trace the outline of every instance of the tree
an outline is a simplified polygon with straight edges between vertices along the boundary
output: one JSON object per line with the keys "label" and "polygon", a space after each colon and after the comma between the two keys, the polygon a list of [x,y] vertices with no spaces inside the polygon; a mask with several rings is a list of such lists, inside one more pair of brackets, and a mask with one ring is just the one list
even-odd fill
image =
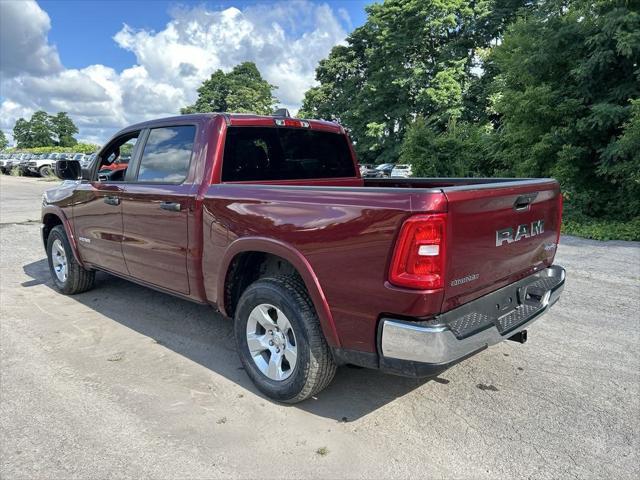
{"label": "tree", "polygon": [[494,156],[499,173],[523,176],[553,176],[559,179],[571,207],[586,215],[624,220],[640,216],[640,152],[637,147],[638,114],[640,91],[640,13],[627,2],[615,0],[550,0],[540,5],[533,14],[521,17],[512,25],[501,44],[492,54],[492,59],[499,71],[493,85],[493,102],[500,123],[495,135]]}
{"label": "tree", "polygon": [[37,111],[32,116],[30,122],[30,129],[32,141],[33,142],[32,147],[56,145],[53,136],[51,116],[44,111]]}
{"label": "tree", "polygon": [[44,111],[36,111],[28,121],[22,118],[17,120],[13,131],[15,141],[18,148],[28,148],[54,146],[54,145],[64,147],[76,145],[78,141],[72,136],[79,131],[75,125],[65,112],[60,112],[53,117]]}
{"label": "tree", "polygon": [[9,142],[8,141],[4,132],[5,131],[0,130],[0,150],[5,150],[3,149],[7,148]]}
{"label": "tree", "polygon": [[267,115],[273,112],[277,100],[273,95],[273,91],[276,87],[264,80],[256,66],[253,62],[245,62],[233,68],[231,72],[225,74],[222,70],[218,70],[198,88],[198,98],[194,104],[181,109],[181,114],[211,112],[250,112]]}
{"label": "tree", "polygon": [[[316,78],[319,84],[306,93],[300,115],[338,120],[349,129],[362,162],[397,161],[404,134],[417,117],[423,117],[436,132],[444,132],[453,119],[465,118],[466,99],[470,90],[478,96],[471,88],[478,79],[478,53],[498,37],[526,0],[478,0],[471,2],[464,0],[389,0],[367,7],[367,22],[348,36],[346,46],[341,45],[334,48],[328,58],[321,61],[316,71]],[[478,117],[478,113],[471,113],[468,118]]]}
{"label": "tree", "polygon": [[77,144],[77,140],[72,136],[78,133],[78,129],[66,112],[60,112],[51,118],[51,124],[52,130],[56,138],[56,144],[65,147]]}
{"label": "tree", "polygon": [[420,116],[408,129],[401,147],[400,163],[407,163],[413,165],[413,175],[427,177],[461,177],[478,176],[486,173],[490,137],[487,127],[474,125],[467,122],[457,122],[453,119],[446,129],[440,132]]}
{"label": "tree", "polygon": [[23,118],[19,118],[14,125],[13,134],[14,139],[18,148],[29,148],[34,146],[33,139],[30,122]]}

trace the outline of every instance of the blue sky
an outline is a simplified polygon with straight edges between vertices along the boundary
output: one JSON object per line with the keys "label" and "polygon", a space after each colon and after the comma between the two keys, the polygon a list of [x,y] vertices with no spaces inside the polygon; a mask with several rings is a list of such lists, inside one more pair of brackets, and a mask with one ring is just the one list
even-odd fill
{"label": "blue sky", "polygon": [[[52,27],[49,33],[49,41],[57,46],[63,64],[68,68],[81,68],[97,62],[122,70],[136,60],[132,53],[119,48],[112,38],[114,34],[120,30],[125,22],[135,29],[161,30],[170,19],[169,14],[175,7],[194,5],[202,5],[211,10],[218,10],[230,7],[242,8],[253,5],[270,3],[264,1],[254,0],[201,2],[148,0],[141,1],[103,0],[98,1],[86,0],[42,0],[38,3],[48,14],[51,19]],[[340,19],[347,31],[362,25],[366,19],[365,7],[374,0],[313,1],[317,4],[327,4],[336,10],[343,9],[348,13],[350,22]]]}
{"label": "blue sky", "polygon": [[305,91],[314,84],[314,71],[318,61],[327,56],[333,46],[343,42],[348,33],[366,21],[365,7],[375,0],[234,0],[197,2],[153,0],[137,1],[111,0],[0,0],[0,126],[9,136],[17,117],[28,117],[36,110],[42,109],[51,113],[66,110],[80,129],[79,139],[100,143],[121,127],[140,120],[178,113],[179,108],[194,101],[197,86],[216,69],[228,70],[242,61],[255,61],[265,78],[279,87],[277,94],[281,104],[295,111],[299,107]]}

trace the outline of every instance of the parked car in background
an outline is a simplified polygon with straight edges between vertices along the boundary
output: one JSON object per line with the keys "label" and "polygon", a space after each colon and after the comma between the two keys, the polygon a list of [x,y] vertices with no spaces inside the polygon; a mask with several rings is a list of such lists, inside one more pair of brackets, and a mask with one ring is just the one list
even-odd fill
{"label": "parked car in background", "polygon": [[27,154],[25,153],[18,153],[13,159],[11,166],[11,170],[18,169],[18,173],[20,170],[20,165],[22,161],[26,158],[27,158]]}
{"label": "parked car in background", "polygon": [[[244,370],[264,394],[279,401],[295,403],[315,395],[329,384],[339,364],[353,364],[408,376],[433,376],[494,344],[509,339],[524,343],[528,326],[542,316],[559,298],[565,283],[565,269],[553,263],[560,235],[562,199],[558,182],[552,179],[415,178],[405,182],[383,178],[361,178],[345,129],[333,122],[250,115],[198,114],[161,119],[127,127],[110,140],[100,152],[91,172],[82,181],[79,162],[58,160],[57,176],[68,181],[44,193],[42,205],[42,238],[54,287],[64,294],[77,294],[92,289],[97,269],[197,302],[214,305],[224,314],[235,319],[233,334]],[[99,174],[130,151],[131,159],[106,179]]]}
{"label": "parked car in background", "polygon": [[89,172],[92,168],[94,163],[97,156],[96,152],[88,155],[84,155],[84,157],[80,162],[81,169],[84,175]]}
{"label": "parked car in background", "polygon": [[43,154],[41,155],[37,155],[30,159],[27,163],[27,171],[32,174],[41,176],[42,177],[46,177],[54,175],[55,164],[56,162],[56,158],[51,158],[52,154]]}
{"label": "parked car in background", "polygon": [[24,153],[18,164],[18,173],[21,175],[27,175],[28,173],[28,163],[34,156],[34,154],[28,153],[25,154]]}
{"label": "parked car in background", "polygon": [[376,167],[376,170],[382,174],[376,176],[380,177],[390,177],[395,164],[390,163],[386,163],[380,165]]}
{"label": "parked car in background", "polygon": [[378,178],[382,176],[382,173],[376,169],[376,166],[371,164],[366,164],[368,165],[361,165],[360,169],[361,175],[362,177],[369,178]]}
{"label": "parked car in background", "polygon": [[7,162],[10,160],[10,154],[0,154],[0,172],[2,173],[6,173],[5,167]]}
{"label": "parked car in background", "polygon": [[391,174],[391,178],[407,178],[412,176],[412,166],[408,164],[400,164],[402,165],[397,165],[392,169]]}
{"label": "parked car in background", "polygon": [[16,161],[18,154],[14,153],[8,155],[6,159],[4,160],[4,164],[2,170],[3,174],[8,174],[10,173],[12,168]]}

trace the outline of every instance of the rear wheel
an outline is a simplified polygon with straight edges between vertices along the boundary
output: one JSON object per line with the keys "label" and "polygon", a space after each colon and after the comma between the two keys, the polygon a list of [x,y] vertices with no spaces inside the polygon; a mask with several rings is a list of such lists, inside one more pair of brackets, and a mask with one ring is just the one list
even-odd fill
{"label": "rear wheel", "polygon": [[295,276],[283,275],[259,280],[248,287],[240,298],[236,311],[234,329],[239,356],[247,373],[259,390],[269,397],[287,403],[297,403],[319,392],[331,382],[336,370],[336,365],[322,332],[316,312],[300,279]]}
{"label": "rear wheel", "polygon": [[54,285],[62,293],[70,295],[84,292],[92,288],[94,284],[95,272],[87,270],[78,264],[74,256],[65,231],[62,225],[57,225],[50,231],[47,241],[47,254],[50,271]]}

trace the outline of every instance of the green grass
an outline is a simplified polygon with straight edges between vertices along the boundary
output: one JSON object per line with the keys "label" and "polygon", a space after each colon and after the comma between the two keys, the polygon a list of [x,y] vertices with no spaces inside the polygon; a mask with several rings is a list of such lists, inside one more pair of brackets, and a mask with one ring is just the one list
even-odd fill
{"label": "green grass", "polygon": [[321,447],[316,450],[316,454],[317,454],[320,456],[324,456],[328,455],[329,451],[329,449],[325,446],[323,447]]}
{"label": "green grass", "polygon": [[581,216],[566,216],[563,218],[562,231],[563,234],[572,235],[590,239],[601,240],[617,240],[640,241],[640,217],[627,221],[604,220]]}

